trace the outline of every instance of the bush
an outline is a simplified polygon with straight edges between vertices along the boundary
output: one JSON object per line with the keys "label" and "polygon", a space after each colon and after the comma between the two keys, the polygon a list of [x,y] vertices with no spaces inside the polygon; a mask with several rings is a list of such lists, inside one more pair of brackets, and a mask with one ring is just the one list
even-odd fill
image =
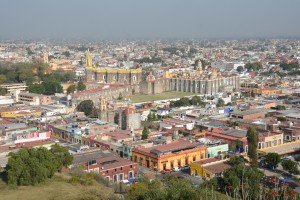
{"label": "bush", "polygon": [[68,183],[70,183],[74,185],[80,183],[80,181],[79,177],[73,176],[68,180]]}

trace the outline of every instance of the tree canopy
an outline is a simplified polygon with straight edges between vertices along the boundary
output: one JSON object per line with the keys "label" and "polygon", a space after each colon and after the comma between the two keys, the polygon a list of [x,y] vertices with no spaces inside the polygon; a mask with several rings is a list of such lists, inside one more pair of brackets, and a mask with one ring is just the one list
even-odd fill
{"label": "tree canopy", "polygon": [[283,160],[281,163],[281,164],[283,168],[284,169],[288,171],[289,171],[289,173],[295,174],[299,174],[298,166],[297,163],[291,160]]}
{"label": "tree canopy", "polygon": [[77,105],[77,110],[85,113],[86,116],[91,115],[94,108],[94,104],[92,100],[85,100],[81,102],[80,102],[78,106]]}
{"label": "tree canopy", "polygon": [[254,62],[256,63],[247,63],[245,64],[245,68],[249,71],[257,71],[261,69],[262,69],[262,64],[258,62]]}
{"label": "tree canopy", "polygon": [[206,103],[201,100],[199,96],[194,96],[190,99],[186,97],[180,98],[179,100],[175,101],[171,101],[170,103],[170,107],[175,107],[188,106],[193,105],[204,106]]}
{"label": "tree canopy", "polygon": [[280,162],[281,161],[280,156],[278,153],[275,153],[271,152],[273,153],[268,153],[265,158],[265,162],[269,164],[275,168],[277,167],[277,166]]}
{"label": "tree canopy", "polygon": [[5,176],[6,174],[8,184],[15,185],[35,185],[39,183],[44,181],[44,180],[53,176],[55,172],[59,171],[63,166],[69,166],[72,162],[73,158],[65,147],[62,147],[56,144],[51,147],[54,148],[49,151],[45,148],[32,148],[30,149],[24,148],[19,151],[15,153],[13,152],[9,153],[9,157],[8,162],[5,169]]}
{"label": "tree canopy", "polygon": [[76,88],[76,86],[74,85],[70,85],[67,90],[67,92],[68,94],[73,93],[75,92]]}
{"label": "tree canopy", "polygon": [[142,132],[142,140],[144,140],[148,139],[149,132],[149,128],[146,126],[144,126],[144,128]]}
{"label": "tree canopy", "polygon": [[244,67],[242,66],[238,66],[237,69],[238,72],[242,72],[244,69]]}
{"label": "tree canopy", "polygon": [[223,107],[225,104],[224,100],[221,98],[219,98],[217,103],[216,106],[219,107]]}
{"label": "tree canopy", "polygon": [[81,81],[79,81],[77,85],[77,89],[78,91],[82,91],[86,89],[86,85]]}
{"label": "tree canopy", "polygon": [[250,159],[250,163],[252,167],[256,167],[258,163],[258,159],[257,150],[259,138],[258,139],[258,134],[255,128],[253,127],[249,127],[247,132],[248,150],[248,156]]}

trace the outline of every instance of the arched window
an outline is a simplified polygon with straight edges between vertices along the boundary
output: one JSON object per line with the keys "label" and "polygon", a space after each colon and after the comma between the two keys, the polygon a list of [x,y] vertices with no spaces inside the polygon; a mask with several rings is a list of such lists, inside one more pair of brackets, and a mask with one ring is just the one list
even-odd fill
{"label": "arched window", "polygon": [[134,174],[133,171],[130,171],[129,174],[129,178],[134,178]]}
{"label": "arched window", "polygon": [[119,181],[123,181],[124,174],[122,173],[123,174],[119,174]]}
{"label": "arched window", "polygon": [[103,75],[103,80],[106,80],[106,75]]}
{"label": "arched window", "polygon": [[115,174],[113,177],[113,182],[117,182],[118,180],[118,176]]}

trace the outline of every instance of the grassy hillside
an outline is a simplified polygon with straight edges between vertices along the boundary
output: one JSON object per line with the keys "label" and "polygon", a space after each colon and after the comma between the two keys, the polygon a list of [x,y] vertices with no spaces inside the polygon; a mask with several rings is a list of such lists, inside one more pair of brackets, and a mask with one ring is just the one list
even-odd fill
{"label": "grassy hillside", "polygon": [[48,180],[44,183],[40,184],[36,186],[23,186],[12,188],[14,187],[9,186],[1,180],[0,183],[0,199],[11,200],[15,200],[19,199],[26,200],[79,200],[91,200],[95,199],[99,200],[115,199],[112,189],[107,187],[94,181],[92,185],[83,185],[79,183],[72,184],[68,182],[70,176],[66,174],[57,174],[50,180]]}

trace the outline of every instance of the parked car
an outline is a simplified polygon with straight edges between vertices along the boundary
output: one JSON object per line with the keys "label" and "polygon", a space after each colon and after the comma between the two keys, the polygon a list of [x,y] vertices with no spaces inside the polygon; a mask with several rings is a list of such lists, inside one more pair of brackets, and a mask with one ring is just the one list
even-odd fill
{"label": "parked car", "polygon": [[178,167],[174,168],[172,168],[172,171],[176,172],[180,171],[180,168]]}
{"label": "parked car", "polygon": [[181,166],[181,170],[186,170],[190,168],[190,166],[186,165],[182,167]]}

